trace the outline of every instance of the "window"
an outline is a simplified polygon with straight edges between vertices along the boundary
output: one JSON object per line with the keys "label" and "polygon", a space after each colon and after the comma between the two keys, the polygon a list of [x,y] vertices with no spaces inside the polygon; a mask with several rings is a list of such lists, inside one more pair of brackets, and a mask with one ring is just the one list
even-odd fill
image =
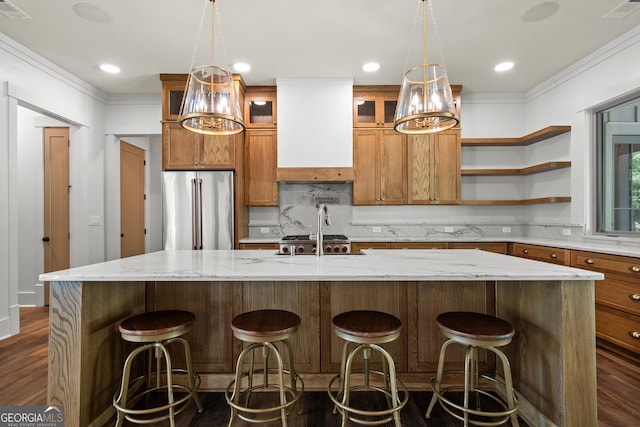
{"label": "window", "polygon": [[640,98],[636,98],[600,111],[596,113],[597,125],[597,204],[597,232],[610,235],[627,235],[631,237],[640,237]]}

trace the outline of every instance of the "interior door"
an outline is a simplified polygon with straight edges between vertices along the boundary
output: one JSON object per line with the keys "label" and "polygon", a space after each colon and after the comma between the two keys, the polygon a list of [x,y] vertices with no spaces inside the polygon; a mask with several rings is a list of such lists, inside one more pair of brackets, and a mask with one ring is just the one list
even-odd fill
{"label": "interior door", "polygon": [[[69,187],[69,128],[44,128],[44,234],[43,238],[44,250],[44,273],[69,268],[70,250]],[[49,283],[45,281],[45,304],[49,305]]]}
{"label": "interior door", "polygon": [[120,183],[121,217],[121,258],[145,253],[144,197],[144,175],[145,151],[121,140],[120,145]]}

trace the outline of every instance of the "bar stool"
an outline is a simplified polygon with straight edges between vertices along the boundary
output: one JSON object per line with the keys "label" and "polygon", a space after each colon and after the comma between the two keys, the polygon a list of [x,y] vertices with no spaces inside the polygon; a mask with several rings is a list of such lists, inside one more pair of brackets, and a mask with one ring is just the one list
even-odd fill
{"label": "bar stool", "polygon": [[[335,334],[344,340],[340,370],[340,374],[333,377],[328,385],[328,393],[335,406],[334,413],[340,412],[343,427],[347,425],[347,420],[366,425],[380,425],[393,421],[396,427],[401,427],[399,411],[406,405],[409,396],[406,387],[396,376],[395,365],[392,356],[380,345],[396,340],[399,336],[402,325],[399,319],[389,314],[375,311],[350,311],[335,316],[332,321]],[[360,390],[380,392],[385,395],[387,401],[388,409],[375,411],[355,407],[350,400],[352,390]],[[372,349],[378,352],[382,355],[382,371],[371,370],[369,364]],[[356,355],[362,351],[364,363],[364,369],[351,369]],[[370,383],[371,373],[383,376],[384,387],[375,386]],[[352,374],[364,373],[364,384],[352,384]],[[398,391],[398,386],[405,397],[401,402]],[[353,348],[349,353],[349,347],[353,344]],[[336,381],[338,386],[334,388]]]}
{"label": "bar stool", "polygon": [[[235,377],[227,386],[225,397],[231,408],[231,414],[229,422],[230,427],[234,425],[236,418],[252,423],[266,423],[281,420],[282,426],[287,426],[287,417],[296,403],[300,398],[304,390],[304,381],[295,373],[293,354],[289,339],[298,330],[301,320],[296,314],[281,310],[255,310],[236,316],[232,321],[232,329],[234,336],[245,343],[250,343],[241,352],[237,361]],[[248,406],[252,391],[257,389],[268,390],[277,390],[279,395],[278,405],[258,408]],[[254,354],[257,349],[262,349],[263,368],[254,368]],[[286,349],[288,366],[285,366],[280,352],[276,346],[280,342]],[[262,384],[253,385],[253,375],[258,372],[262,372],[263,376]],[[277,368],[269,368],[269,357],[273,353],[277,362]],[[277,383],[272,387],[269,383],[269,373],[276,373]],[[245,358],[250,355],[249,369],[243,372]],[[242,388],[242,378],[247,378],[246,388]],[[285,374],[289,375],[289,385],[285,385]],[[240,402],[241,396],[245,398],[244,403]]]}
{"label": "bar stool", "polygon": [[[200,376],[193,371],[189,343],[182,337],[191,330],[196,318],[192,312],[174,310],[143,313],[120,322],[119,330],[124,341],[144,344],[132,350],[125,361],[120,392],[114,397],[113,404],[117,412],[116,427],[122,426],[125,419],[136,424],[149,424],[169,419],[171,427],[175,426],[174,416],[186,408],[189,401],[193,400],[199,412],[203,410],[197,392],[200,382]],[[182,343],[187,369],[174,368],[167,346],[173,343]],[[147,374],[130,381],[130,371],[135,358],[144,352],[148,352]],[[151,394],[166,389],[167,402],[140,409],[135,404],[144,397],[149,402]],[[186,374],[188,384],[178,384],[173,381],[174,374]],[[156,372],[152,373],[152,356],[156,357]],[[176,400],[175,392],[186,393]],[[130,388],[134,388],[136,394],[129,396]],[[164,357],[165,369],[163,370],[162,361]],[[166,376],[166,383],[161,382]],[[155,375],[155,386],[152,380]]]}
{"label": "bar stool", "polygon": [[[510,343],[515,333],[513,326],[509,323],[499,318],[484,314],[467,312],[451,312],[440,314],[437,318],[437,324],[443,335],[449,339],[441,346],[437,375],[431,382],[434,393],[426,414],[426,418],[430,418],[432,411],[437,401],[450,414],[460,420],[464,421],[464,426],[471,424],[485,426],[496,426],[504,423],[511,419],[512,426],[519,427],[517,416],[518,404],[514,393],[510,365],[506,355],[498,348]],[[445,354],[448,347],[455,343],[466,346],[464,377],[464,386],[457,385],[442,388],[442,376],[458,371],[444,371]],[[504,378],[504,382],[487,374],[480,374],[478,367],[478,348],[483,348],[495,353],[502,362]],[[480,379],[488,380],[503,388],[506,402],[494,394],[480,388]],[[481,410],[480,401],[481,396],[491,399],[501,407],[502,411]],[[447,395],[450,391],[464,391],[463,405],[453,402]],[[475,394],[475,409],[470,408],[470,393]]]}

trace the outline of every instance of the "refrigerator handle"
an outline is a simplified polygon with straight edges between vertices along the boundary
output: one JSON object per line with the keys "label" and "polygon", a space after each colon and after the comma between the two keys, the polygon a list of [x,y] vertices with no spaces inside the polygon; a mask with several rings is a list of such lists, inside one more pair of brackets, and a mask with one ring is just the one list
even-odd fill
{"label": "refrigerator handle", "polygon": [[192,228],[192,249],[197,249],[196,244],[197,246],[197,220],[198,202],[197,200],[198,196],[197,192],[196,179],[191,179],[192,187],[192,191],[191,196],[192,202],[192,206],[191,210],[192,214],[192,222],[191,220]]}
{"label": "refrigerator handle", "polygon": [[203,210],[202,203],[202,179],[198,177],[197,181],[198,199],[197,222],[198,239],[197,240],[197,248],[195,249],[202,250],[203,248],[203,228],[202,224],[203,218],[202,220],[203,215],[202,208]]}

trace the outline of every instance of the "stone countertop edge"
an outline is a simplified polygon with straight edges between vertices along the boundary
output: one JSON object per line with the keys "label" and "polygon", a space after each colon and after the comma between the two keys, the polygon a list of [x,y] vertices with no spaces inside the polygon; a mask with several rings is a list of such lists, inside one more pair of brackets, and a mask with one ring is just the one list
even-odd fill
{"label": "stone countertop edge", "polygon": [[269,281],[494,281],[515,281],[602,280],[604,275],[596,272],[483,251],[459,249],[455,250],[366,250],[363,255],[334,255],[319,257],[308,255],[288,256],[265,250],[162,251],[42,274],[38,277],[44,281]]}
{"label": "stone countertop edge", "polygon": [[[630,246],[615,246],[605,243],[600,244],[598,243],[537,238],[523,237],[512,237],[508,238],[500,237],[462,238],[453,239],[449,238],[399,237],[349,237],[350,242],[354,243],[363,242],[387,242],[391,243],[406,242],[457,242],[462,243],[485,242],[498,242],[530,244],[544,246],[609,254],[634,257],[640,257],[640,240],[637,244],[637,248],[631,247],[633,242],[624,241]],[[265,238],[245,238],[240,240],[239,243],[249,244],[254,243],[278,243],[281,238],[273,237],[267,237]]]}

